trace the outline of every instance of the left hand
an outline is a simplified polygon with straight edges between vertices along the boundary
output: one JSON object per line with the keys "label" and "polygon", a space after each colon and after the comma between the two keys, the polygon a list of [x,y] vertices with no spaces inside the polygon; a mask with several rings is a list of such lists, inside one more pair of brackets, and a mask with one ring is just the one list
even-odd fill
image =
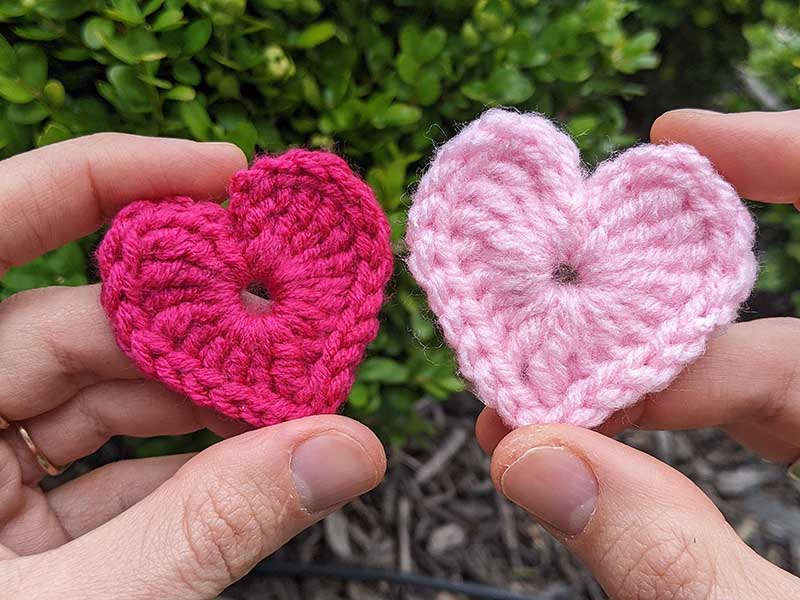
{"label": "left hand", "polygon": [[[44,288],[18,294],[0,304],[0,416],[12,423],[0,433],[0,588],[2,597],[57,598],[212,598],[304,528],[380,482],[386,460],[380,442],[366,427],[341,416],[310,417],[255,431],[193,404],[154,381],[145,380],[121,353],[98,301],[99,286]],[[235,146],[112,134],[100,134],[49,146],[0,162],[0,274],[49,250],[94,231],[128,201],[180,194],[202,199],[223,197],[231,173],[246,166],[246,158]],[[142,436],[174,435],[209,428],[228,439],[198,454],[123,461],[102,467],[46,493],[38,486],[45,473],[23,440],[18,425],[34,440],[38,453],[56,466],[82,458],[116,435]]]}

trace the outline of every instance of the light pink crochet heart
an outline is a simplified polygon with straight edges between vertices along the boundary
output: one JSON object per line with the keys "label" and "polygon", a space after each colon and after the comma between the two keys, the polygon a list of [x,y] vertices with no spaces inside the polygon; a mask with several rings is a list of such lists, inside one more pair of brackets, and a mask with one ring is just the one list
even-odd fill
{"label": "light pink crochet heart", "polygon": [[645,394],[665,388],[684,366],[704,352],[707,338],[717,328],[732,321],[752,288],[757,269],[753,253],[754,223],[734,190],[694,148],[684,145],[642,145],[602,164],[587,179],[575,144],[544,117],[495,109],[487,112],[439,150],[415,196],[408,223],[409,267],[426,293],[446,337],[456,351],[463,376],[473,382],[477,395],[511,427],[558,421],[592,428],[617,411],[636,402]]}

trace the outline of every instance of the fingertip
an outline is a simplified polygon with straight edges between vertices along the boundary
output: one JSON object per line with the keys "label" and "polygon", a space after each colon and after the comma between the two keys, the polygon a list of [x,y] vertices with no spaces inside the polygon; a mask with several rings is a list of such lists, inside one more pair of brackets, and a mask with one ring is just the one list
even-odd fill
{"label": "fingertip", "polygon": [[505,471],[525,453],[536,448],[546,446],[562,446],[572,437],[571,432],[580,428],[568,425],[554,424],[545,425],[531,425],[513,430],[500,440],[494,449],[492,456],[491,476],[496,486],[500,489],[500,484]]}
{"label": "fingertip", "polygon": [[701,121],[706,119],[724,116],[723,113],[716,112],[703,109],[686,108],[672,110],[663,114],[656,119],[651,127],[650,134],[650,143],[681,142],[685,136],[685,131],[687,127],[691,127]]}
{"label": "fingertip", "polygon": [[656,143],[683,143],[693,146],[711,161],[719,173],[735,187],[740,196],[753,200],[778,203],[794,203],[800,196],[800,172],[796,168],[800,155],[800,110],[780,112],[748,112],[727,114],[697,109],[680,109],[665,113],[654,122],[651,129],[651,142]]}
{"label": "fingertip", "polygon": [[491,455],[500,441],[512,430],[504,424],[495,410],[487,407],[479,415],[476,421],[475,430],[477,440],[480,447],[486,454]]}
{"label": "fingertip", "polygon": [[230,165],[230,170],[235,171],[247,168],[248,164],[248,160],[246,155],[242,149],[233,143],[225,142],[198,142],[198,144],[203,150],[211,153],[217,160],[226,165]]}
{"label": "fingertip", "polygon": [[382,476],[386,468],[386,453],[382,442],[372,430],[362,423],[351,418],[340,415],[314,415],[259,429],[251,432],[261,436],[266,440],[272,440],[279,436],[290,446],[295,447],[300,443],[312,437],[327,432],[334,432],[342,434],[350,438],[362,447],[364,451],[375,463],[376,470]]}

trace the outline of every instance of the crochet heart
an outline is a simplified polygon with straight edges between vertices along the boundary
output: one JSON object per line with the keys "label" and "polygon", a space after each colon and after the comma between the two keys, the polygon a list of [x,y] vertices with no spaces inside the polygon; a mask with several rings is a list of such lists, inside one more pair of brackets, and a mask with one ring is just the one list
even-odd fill
{"label": "crochet heart", "polygon": [[589,178],[583,171],[577,146],[544,117],[495,109],[486,113],[440,149],[414,197],[408,223],[409,268],[425,291],[447,339],[456,351],[462,374],[474,384],[477,395],[511,427],[559,421],[592,428],[648,393],[663,389],[689,363],[703,353],[708,335],[734,318],[753,285],[757,267],[753,253],[754,224],[735,191],[694,148],[684,145],[642,145],[600,165]]}
{"label": "crochet heart", "polygon": [[[331,153],[293,150],[282,155],[261,157],[251,167],[232,176],[229,208],[181,196],[133,203],[124,208],[117,216],[96,254],[103,280],[101,302],[113,326],[118,345],[143,373],[159,380],[199,404],[259,426],[319,413],[333,413],[347,397],[359,362],[378,329],[377,318],[393,263],[388,224],[369,187],[352,173],[344,161]],[[266,300],[248,291],[268,294]]]}

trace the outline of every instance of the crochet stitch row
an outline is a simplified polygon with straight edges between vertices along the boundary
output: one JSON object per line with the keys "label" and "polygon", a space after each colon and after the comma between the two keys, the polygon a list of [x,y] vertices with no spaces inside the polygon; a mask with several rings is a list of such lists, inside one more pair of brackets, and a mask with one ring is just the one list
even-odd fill
{"label": "crochet stitch row", "polygon": [[[377,316],[392,269],[388,224],[369,187],[354,174],[342,159],[330,153],[293,150],[279,156],[265,156],[234,176],[230,185],[230,207],[226,209],[214,203],[179,197],[131,203],[119,213],[96,254],[104,282],[101,298],[121,348],[145,374],[158,379],[199,404],[259,426],[313,414],[334,412],[347,397],[359,362],[378,329]],[[252,285],[265,289],[269,297],[263,301],[244,293]]]}
{"label": "crochet stitch row", "polygon": [[689,363],[703,353],[708,335],[733,320],[752,287],[757,269],[753,252],[754,224],[735,191],[694,148],[684,145],[642,145],[600,165],[590,177],[584,172],[576,145],[544,117],[495,109],[487,112],[439,150],[415,195],[407,226],[408,266],[426,294],[450,345],[455,349],[463,376],[474,383],[478,396],[511,426],[562,421],[591,428],[650,392],[662,389]]}

